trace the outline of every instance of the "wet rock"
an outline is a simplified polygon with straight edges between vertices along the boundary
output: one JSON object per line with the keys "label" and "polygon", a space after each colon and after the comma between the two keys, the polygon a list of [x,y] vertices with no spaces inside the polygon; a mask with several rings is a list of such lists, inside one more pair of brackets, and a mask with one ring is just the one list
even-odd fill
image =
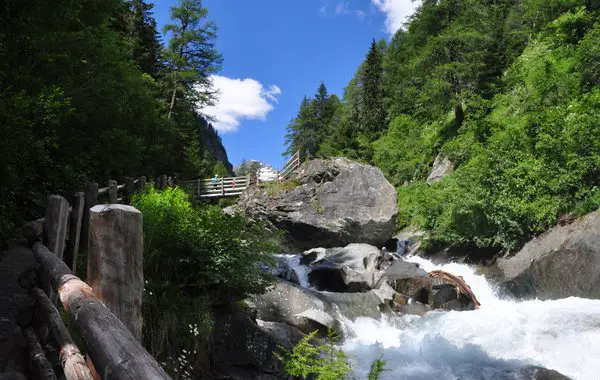
{"label": "wet rock", "polygon": [[[281,322],[288,324],[297,328],[305,333],[309,333],[317,329],[321,330],[329,325],[329,319],[323,316],[327,314],[332,321],[334,319],[328,314],[332,306],[317,293],[310,290],[304,289],[294,284],[281,280],[275,284],[272,288],[263,294],[250,296],[247,301],[250,306],[256,310],[256,318],[264,321]],[[303,314],[308,310],[313,310],[307,314]],[[315,316],[314,320],[310,319]]]}
{"label": "wet rock", "polygon": [[508,371],[502,376],[494,377],[494,380],[506,380],[510,379],[519,380],[570,380],[570,378],[561,374],[557,371],[535,366],[528,366],[530,367],[521,368],[517,370]]}
{"label": "wet rock", "polygon": [[282,343],[259,326],[247,311],[239,310],[221,314],[216,320],[211,334],[210,347],[210,353],[212,365],[220,378],[239,379],[276,379],[282,376],[282,364],[274,353],[279,351],[278,345]]}
{"label": "wet rock", "polygon": [[269,189],[258,186],[251,187],[242,194],[237,205],[248,217],[266,220],[275,226],[288,232],[287,236],[288,244],[303,249],[311,248],[315,246],[330,247],[342,246],[352,243],[366,243],[374,245],[381,245],[394,233],[397,211],[397,199],[396,190],[385,178],[380,169],[341,158],[325,160],[314,160],[304,163],[298,171],[297,181],[301,184],[293,189]]}
{"label": "wet rock", "polygon": [[290,268],[289,262],[283,257],[276,257],[277,262],[274,268],[269,271],[275,276],[295,284],[299,285],[300,281],[297,274],[291,266]]}
{"label": "wet rock", "polygon": [[366,244],[351,244],[345,247],[325,249],[313,250],[306,252],[304,262],[310,262],[311,264],[308,276],[309,283],[318,290],[337,292],[365,292],[373,288],[376,277],[376,270],[377,259],[380,255],[379,248]]}
{"label": "wet rock", "polygon": [[498,260],[498,266],[502,271],[506,280],[503,287],[516,296],[522,298],[557,299],[573,296],[585,298],[600,298],[600,211],[595,211],[569,224],[555,227],[546,233],[530,241],[512,258]]}
{"label": "wet rock", "polygon": [[409,304],[396,304],[393,300],[390,304],[391,309],[396,313],[422,316],[432,310],[428,306],[418,302],[412,302]]}
{"label": "wet rock", "polygon": [[267,321],[256,320],[257,324],[260,328],[264,332],[271,337],[279,344],[286,347],[290,348],[297,344],[301,339],[305,337],[305,334],[298,329],[293,326],[284,323]]}
{"label": "wet rock", "polygon": [[321,292],[322,296],[329,302],[345,317],[351,320],[354,320],[359,317],[379,318],[381,314],[379,310],[379,306],[381,302],[380,298],[372,292],[358,293],[343,293]]}
{"label": "wet rock", "polygon": [[388,282],[389,284],[396,292],[408,295],[412,300],[425,304],[429,303],[429,298],[433,282],[431,278],[427,277],[415,277],[411,278],[406,278],[398,279]]}

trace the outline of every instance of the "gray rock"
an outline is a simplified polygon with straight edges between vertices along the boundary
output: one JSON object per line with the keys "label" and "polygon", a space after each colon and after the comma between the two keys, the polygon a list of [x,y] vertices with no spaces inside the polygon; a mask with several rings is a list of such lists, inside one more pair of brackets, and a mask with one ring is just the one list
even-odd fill
{"label": "gray rock", "polygon": [[[259,295],[252,295],[247,301],[251,307],[255,308],[257,313],[256,318],[264,321],[277,322],[282,322],[295,327],[306,333],[310,333],[315,330],[323,330],[326,334],[326,329],[331,323],[320,313],[314,320],[310,318],[317,314],[313,311],[308,314],[302,314],[310,310],[315,310],[323,313],[328,314],[332,306],[317,293],[310,290],[304,289],[294,284],[281,280],[275,284],[272,288],[263,294]],[[334,319],[329,315],[330,320]]]}
{"label": "gray rock", "polygon": [[454,166],[452,162],[440,152],[436,157],[431,171],[427,179],[427,184],[431,184],[440,181],[454,170]]}
{"label": "gray rock", "polygon": [[260,320],[256,320],[258,326],[267,334],[275,340],[279,344],[285,347],[290,348],[297,344],[297,343],[306,336],[298,329],[294,327],[284,323],[267,321],[263,321],[259,319]]}
{"label": "gray rock", "polygon": [[313,263],[308,274],[309,283],[318,290],[338,292],[364,292],[373,288],[376,277],[376,266],[377,262],[376,258],[380,256],[380,252],[378,248],[367,244],[351,244],[345,247],[325,249],[313,250],[305,252],[304,261]]}
{"label": "gray rock", "polygon": [[287,238],[290,244],[303,249],[307,249],[316,246],[329,247],[342,246],[356,242],[380,245],[394,233],[397,211],[397,198],[396,191],[378,168],[361,164],[342,158],[335,158],[328,160],[314,160],[304,163],[299,169],[297,179],[301,185],[291,190],[270,188],[258,186],[251,187],[239,198],[238,205],[249,217],[268,220],[277,227],[288,232]]}
{"label": "gray rock", "polygon": [[504,374],[502,376],[494,377],[493,380],[570,380],[570,378],[556,371],[540,367],[534,366],[530,366],[522,368],[516,370],[508,371]]}
{"label": "gray rock", "polygon": [[280,256],[276,256],[277,265],[269,271],[275,276],[295,284],[299,285],[300,281],[297,274],[285,258]]}
{"label": "gray rock", "polygon": [[373,292],[357,293],[343,293],[321,292],[321,295],[329,302],[345,317],[351,320],[354,320],[359,317],[379,318],[381,314],[379,310],[379,305],[382,303],[379,297]]}
{"label": "gray rock", "polygon": [[506,281],[502,286],[516,296],[525,298],[556,299],[572,296],[600,299],[600,211],[595,211],[572,223],[562,226],[557,226],[546,233],[530,241],[514,257],[498,260],[498,267],[502,270]]}
{"label": "gray rock", "polygon": [[232,379],[271,379],[282,378],[282,364],[274,354],[279,351],[279,341],[263,330],[246,311],[233,311],[220,315],[216,320],[211,334],[210,349],[212,365],[221,376]]}

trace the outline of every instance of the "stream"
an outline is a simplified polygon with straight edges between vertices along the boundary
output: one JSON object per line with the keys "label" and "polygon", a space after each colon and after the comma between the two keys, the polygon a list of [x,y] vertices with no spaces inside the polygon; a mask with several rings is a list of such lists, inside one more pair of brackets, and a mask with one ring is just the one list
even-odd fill
{"label": "stream", "polygon": [[[476,274],[474,268],[463,264],[436,265],[420,257],[413,257],[406,260],[419,264],[426,271],[440,269],[463,277],[481,303],[481,308],[473,311],[432,311],[421,317],[412,315],[394,316],[383,316],[379,319],[361,318],[351,321],[342,317],[345,340],[341,347],[351,357],[353,376],[357,379],[366,379],[373,359],[384,358],[387,370],[381,379],[503,379],[502,374],[515,369],[533,365],[555,370],[574,379],[600,379],[600,300],[583,299],[574,297],[548,301],[533,300],[527,301],[517,301],[502,299],[484,276]],[[307,286],[306,269],[295,260],[290,260],[303,286]]]}

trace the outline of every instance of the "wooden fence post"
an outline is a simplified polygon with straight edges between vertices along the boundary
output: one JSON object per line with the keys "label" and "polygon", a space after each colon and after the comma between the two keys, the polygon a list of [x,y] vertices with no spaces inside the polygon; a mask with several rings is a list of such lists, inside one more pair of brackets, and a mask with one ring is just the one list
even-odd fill
{"label": "wooden fence post", "polygon": [[87,248],[88,244],[89,220],[89,210],[94,206],[98,204],[98,195],[99,185],[96,183],[87,183],[85,191],[85,205],[83,214],[81,235],[81,239],[80,246]]}
{"label": "wooden fence post", "polygon": [[144,282],[143,277],[143,240],[142,217],[141,212],[131,206],[121,205],[97,205],[90,210],[90,225],[88,255],[87,282],[92,288],[94,293],[128,328],[136,339],[141,341],[142,333],[142,295]]}
{"label": "wooden fence post", "polygon": [[221,180],[221,191],[223,197],[225,194],[224,181],[224,177],[222,177]]}
{"label": "wooden fence post", "polygon": [[140,176],[138,180],[137,186],[136,190],[138,191],[142,191],[145,189],[146,183],[146,177],[144,176]]}
{"label": "wooden fence post", "polygon": [[108,189],[109,203],[112,204],[117,204],[118,194],[117,182],[113,180],[109,180],[108,183]]}
{"label": "wooden fence post", "polygon": [[125,177],[125,186],[124,193],[123,197],[124,203],[129,204],[131,203],[131,199],[135,191],[135,187],[134,178],[132,177]]}
{"label": "wooden fence post", "polygon": [[64,256],[64,261],[74,273],[76,270],[76,264],[80,243],[80,236],[82,224],[82,220],[85,203],[85,194],[82,192],[77,192],[74,196],[73,201],[70,221],[69,238],[67,242],[66,250]]}
{"label": "wooden fence post", "polygon": [[58,257],[62,259],[65,246],[65,242],[67,234],[67,229],[68,209],[69,205],[67,200],[60,196],[56,195],[51,195],[48,199],[48,203],[45,214],[44,222],[45,226],[44,227],[46,246]]}

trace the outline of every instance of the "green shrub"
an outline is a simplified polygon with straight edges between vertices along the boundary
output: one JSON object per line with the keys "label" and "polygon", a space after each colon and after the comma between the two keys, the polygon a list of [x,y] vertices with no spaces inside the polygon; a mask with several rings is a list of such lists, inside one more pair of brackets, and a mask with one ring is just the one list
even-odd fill
{"label": "green shrub", "polygon": [[281,346],[282,354],[274,353],[284,363],[284,370],[287,375],[297,377],[304,379],[311,378],[317,380],[342,380],[346,378],[350,372],[350,367],[347,355],[339,348],[334,345],[335,337],[331,330],[329,334],[329,339],[327,343],[318,345],[312,343],[318,331],[316,331],[303,338],[291,351]]}
{"label": "green shrub", "polygon": [[[196,364],[191,359],[193,351],[201,352],[200,348],[204,345],[212,327],[211,311],[214,306],[235,303],[243,299],[250,293],[262,293],[273,278],[260,267],[274,262],[270,254],[273,250],[269,234],[261,223],[249,223],[240,215],[231,216],[223,214],[219,207],[206,205],[198,208],[192,206],[187,195],[182,189],[174,188],[158,191],[150,186],[145,192],[136,195],[131,203],[143,213],[145,246],[144,259],[144,274],[146,281],[144,296],[144,342],[153,354],[165,362],[168,368],[180,368],[177,359],[180,355],[186,355],[192,369]],[[176,366],[170,366],[168,361],[175,361]]]}

